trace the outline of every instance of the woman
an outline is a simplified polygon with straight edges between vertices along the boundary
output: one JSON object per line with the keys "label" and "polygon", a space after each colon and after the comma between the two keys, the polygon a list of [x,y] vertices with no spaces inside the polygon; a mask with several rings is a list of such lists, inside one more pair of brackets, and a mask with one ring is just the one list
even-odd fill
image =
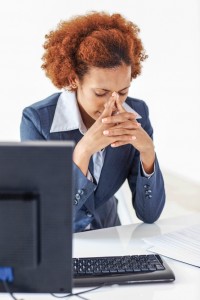
{"label": "woman", "polygon": [[102,12],[94,12],[81,16],[77,16],[67,21],[61,22],[55,31],[51,31],[46,37],[42,67],[55,86],[63,89],[63,93],[57,93],[24,109],[21,125],[21,140],[74,140],[76,144],[73,155],[75,187],[74,202],[74,232],[120,225],[120,221],[117,213],[117,201],[114,195],[127,178],[132,192],[132,203],[138,218],[147,223],[151,223],[157,220],[161,213],[165,202],[165,193],[163,179],[156,156],[152,139],[153,131],[148,114],[148,108],[144,101],[128,97],[128,93],[131,81],[141,73],[141,63],[146,57],[141,41],[138,36],[139,30],[137,26],[123,17],[119,14],[109,14]]}

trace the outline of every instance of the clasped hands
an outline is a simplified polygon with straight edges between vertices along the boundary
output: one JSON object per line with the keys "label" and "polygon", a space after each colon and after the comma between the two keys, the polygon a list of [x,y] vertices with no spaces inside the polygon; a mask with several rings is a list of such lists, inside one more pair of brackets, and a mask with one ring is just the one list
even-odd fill
{"label": "clasped hands", "polygon": [[[116,147],[121,146],[127,144],[132,144],[134,147],[138,138],[138,132],[141,131],[141,124],[137,122],[136,118],[136,114],[128,112],[125,110],[120,101],[119,96],[116,92],[114,92],[108,102],[105,106],[105,110],[107,110],[108,116],[105,117],[104,112],[100,118],[102,122],[106,127],[104,131],[103,130],[103,135],[112,138],[111,143],[111,147]],[[115,113],[113,116],[112,112],[114,108]]]}
{"label": "clasped hands", "polygon": [[[127,144],[132,144],[140,153],[140,160],[142,161],[144,170],[148,173],[153,172],[154,167],[155,155],[153,142],[151,138],[136,120],[136,114],[128,112],[124,109],[117,93],[113,92],[110,98],[104,106],[104,110],[100,116],[89,129],[77,145],[74,157],[75,162],[80,166],[82,171],[86,172],[90,157],[95,153],[108,146],[115,147],[121,146]],[[113,114],[114,111],[117,114]]]}
{"label": "clasped hands", "polygon": [[[121,146],[127,144],[131,144],[141,153],[148,152],[149,150],[154,148],[152,140],[146,132],[136,120],[136,114],[128,112],[124,109],[117,93],[113,92],[112,96],[104,106],[104,110],[100,116],[83,137],[87,139],[88,148],[89,148],[92,154],[109,145],[112,147],[116,147]],[[114,111],[116,114],[112,115]]]}

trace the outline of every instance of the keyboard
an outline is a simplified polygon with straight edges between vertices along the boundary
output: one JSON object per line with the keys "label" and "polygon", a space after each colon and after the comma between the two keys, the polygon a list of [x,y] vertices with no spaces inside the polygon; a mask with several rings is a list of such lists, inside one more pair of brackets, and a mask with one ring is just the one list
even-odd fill
{"label": "keyboard", "polygon": [[121,256],[99,257],[95,257],[73,258],[73,269],[74,279],[73,277],[74,286],[80,287],[89,286],[105,285],[120,284],[140,283],[149,282],[165,282],[174,281],[175,277],[173,272],[164,260],[157,254],[152,254],[148,255],[131,255]]}

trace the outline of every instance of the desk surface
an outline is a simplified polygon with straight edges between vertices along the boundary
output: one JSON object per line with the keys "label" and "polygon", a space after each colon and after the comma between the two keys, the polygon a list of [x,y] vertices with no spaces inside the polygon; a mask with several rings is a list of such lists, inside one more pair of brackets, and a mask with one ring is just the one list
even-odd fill
{"label": "desk surface", "polygon": [[[114,255],[120,255],[139,254],[150,253],[146,251],[148,245],[141,239],[144,238],[149,237],[181,229],[200,222],[200,214],[193,214],[174,218],[164,219],[152,224],[146,224],[142,223],[131,225],[118,226],[118,227],[75,234],[74,247],[74,256],[77,257],[83,256]],[[161,300],[185,299],[196,300],[200,299],[200,268],[199,268],[167,258],[164,258],[175,273],[176,279],[173,283],[137,284],[128,286],[115,286],[108,288],[102,288],[91,293],[85,294],[86,298],[93,300],[100,299],[122,299],[131,300],[135,299],[140,300]]]}
{"label": "desk surface", "polygon": [[[132,225],[127,225],[111,228],[74,234],[73,257],[94,256],[141,254],[147,253],[147,244],[141,240],[142,238],[154,236],[158,235],[162,233],[166,233],[184,228],[191,225],[199,223],[200,219],[200,214],[192,214],[179,217],[160,220],[154,224],[146,224],[140,223]],[[176,279],[173,283],[138,284],[126,286],[119,286],[115,285],[110,287],[104,287],[94,291],[84,294],[84,297],[91,300],[120,300],[124,299],[129,300],[173,300],[177,299],[186,300],[200,300],[200,268],[192,266],[168,258],[164,258],[175,273]],[[46,293],[45,295],[17,294],[17,298],[26,300],[39,299],[56,299]],[[11,299],[7,294],[0,294],[0,300],[6,300]],[[86,290],[82,288],[77,288],[72,291],[75,292]],[[69,299],[79,299],[76,297],[72,297]]]}

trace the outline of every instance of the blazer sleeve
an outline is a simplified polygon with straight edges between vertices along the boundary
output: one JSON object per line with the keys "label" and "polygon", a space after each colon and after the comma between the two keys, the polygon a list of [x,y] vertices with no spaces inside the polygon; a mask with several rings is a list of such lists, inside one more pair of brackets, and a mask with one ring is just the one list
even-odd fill
{"label": "blazer sleeve", "polygon": [[[90,223],[92,219],[90,215],[88,215],[87,203],[94,203],[94,192],[96,188],[96,184],[91,181],[85,176],[74,162],[73,163],[74,187],[73,206],[74,220],[78,219],[83,220],[84,218],[85,225],[83,221],[78,224],[76,231],[83,229]],[[26,107],[23,111],[21,123],[20,128],[20,133],[21,141],[34,140],[49,140],[51,135],[47,135],[47,131],[42,124],[42,121],[40,115],[37,110],[31,107]],[[56,140],[60,140],[59,136],[57,136]]]}
{"label": "blazer sleeve", "polygon": [[[140,160],[140,154],[136,149],[132,162],[132,166],[130,173],[128,177],[128,181],[130,188],[132,192],[132,201],[137,217],[141,220],[146,223],[152,223],[156,221],[159,217],[163,209],[165,202],[165,190],[163,177],[160,169],[157,157],[157,155],[155,159],[154,170],[154,174],[149,178],[145,177],[142,172]],[[147,105],[143,101],[145,115],[144,113],[142,126],[153,140],[153,129],[150,122],[149,117],[149,113]]]}

